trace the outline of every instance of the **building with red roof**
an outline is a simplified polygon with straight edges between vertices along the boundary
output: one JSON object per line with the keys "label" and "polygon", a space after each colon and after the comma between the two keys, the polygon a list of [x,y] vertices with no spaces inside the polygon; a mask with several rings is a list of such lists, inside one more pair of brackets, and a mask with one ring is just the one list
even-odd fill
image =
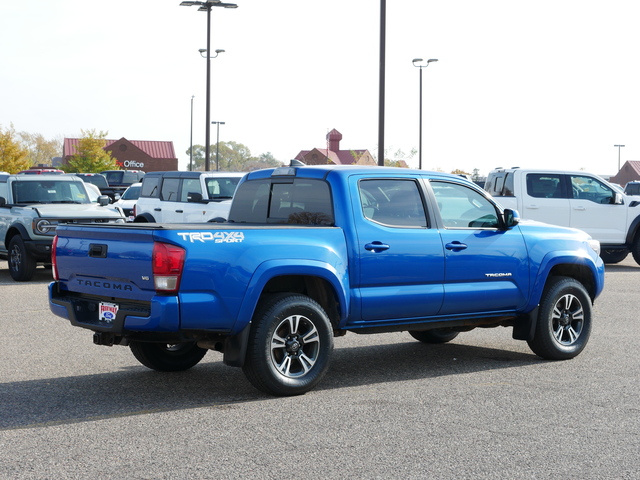
{"label": "building with red roof", "polygon": [[308,165],[334,164],[339,165],[378,165],[372,154],[367,150],[340,150],[340,143],[343,135],[334,128],[326,136],[328,148],[315,148],[311,150],[304,150],[299,152],[295,159],[299,160]]}
{"label": "building with red roof", "polygon": [[609,182],[616,183],[624,187],[628,182],[632,181],[636,181],[640,180],[640,161],[627,161],[621,168],[619,172],[614,176],[609,178]]}
{"label": "building with red roof", "polygon": [[[111,152],[112,157],[118,160],[123,169],[132,170],[143,170],[144,172],[161,171],[171,171],[178,170],[178,160],[175,153],[173,142],[169,141],[148,141],[128,140],[124,137],[118,140],[105,140],[106,144],[104,149]],[[77,149],[80,139],[76,138],[65,138],[63,146],[63,161],[67,162],[73,155],[77,153]]]}

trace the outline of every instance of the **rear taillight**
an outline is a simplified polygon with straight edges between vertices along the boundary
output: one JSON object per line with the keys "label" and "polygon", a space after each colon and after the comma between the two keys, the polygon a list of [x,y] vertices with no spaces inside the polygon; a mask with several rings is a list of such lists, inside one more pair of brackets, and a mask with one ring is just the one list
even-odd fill
{"label": "rear taillight", "polygon": [[157,293],[170,294],[176,294],[179,288],[186,252],[183,248],[165,243],[155,242],[153,250],[152,262],[154,281],[154,286]]}
{"label": "rear taillight", "polygon": [[132,214],[132,215],[134,219],[137,215],[137,205],[135,204],[133,205]]}
{"label": "rear taillight", "polygon": [[53,240],[51,250],[51,257],[52,271],[53,279],[57,281],[59,279],[57,265],[57,260],[56,253],[58,240],[58,236],[56,235]]}

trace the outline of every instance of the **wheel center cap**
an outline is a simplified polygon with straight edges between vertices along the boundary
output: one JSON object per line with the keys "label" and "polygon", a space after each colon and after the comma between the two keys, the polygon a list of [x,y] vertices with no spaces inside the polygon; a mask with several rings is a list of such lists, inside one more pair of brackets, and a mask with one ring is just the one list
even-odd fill
{"label": "wheel center cap", "polygon": [[560,320],[560,324],[563,326],[568,326],[571,322],[571,317],[570,313],[565,311],[565,312],[562,313]]}
{"label": "wheel center cap", "polygon": [[286,348],[288,352],[293,354],[297,353],[300,349],[301,348],[301,344],[297,338],[296,337],[292,337],[287,340],[286,344]]}

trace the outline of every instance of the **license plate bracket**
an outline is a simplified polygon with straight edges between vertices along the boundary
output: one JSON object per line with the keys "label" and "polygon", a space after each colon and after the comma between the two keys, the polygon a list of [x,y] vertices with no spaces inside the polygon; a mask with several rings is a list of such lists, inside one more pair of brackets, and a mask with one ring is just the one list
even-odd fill
{"label": "license plate bracket", "polygon": [[114,303],[104,302],[99,302],[99,321],[108,323],[112,324],[116,317],[117,313],[119,309],[119,305]]}

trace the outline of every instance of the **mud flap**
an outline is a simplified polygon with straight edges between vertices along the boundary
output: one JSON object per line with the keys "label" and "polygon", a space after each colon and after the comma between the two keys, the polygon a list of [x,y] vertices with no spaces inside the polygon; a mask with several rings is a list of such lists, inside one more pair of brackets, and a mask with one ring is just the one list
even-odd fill
{"label": "mud flap", "polygon": [[251,324],[249,323],[243,330],[234,336],[225,337],[223,362],[228,366],[241,367],[244,365],[246,354],[249,335]]}
{"label": "mud flap", "polygon": [[538,315],[538,306],[528,313],[517,317],[513,329],[512,338],[518,340],[523,340],[528,341],[533,339],[536,327]]}

